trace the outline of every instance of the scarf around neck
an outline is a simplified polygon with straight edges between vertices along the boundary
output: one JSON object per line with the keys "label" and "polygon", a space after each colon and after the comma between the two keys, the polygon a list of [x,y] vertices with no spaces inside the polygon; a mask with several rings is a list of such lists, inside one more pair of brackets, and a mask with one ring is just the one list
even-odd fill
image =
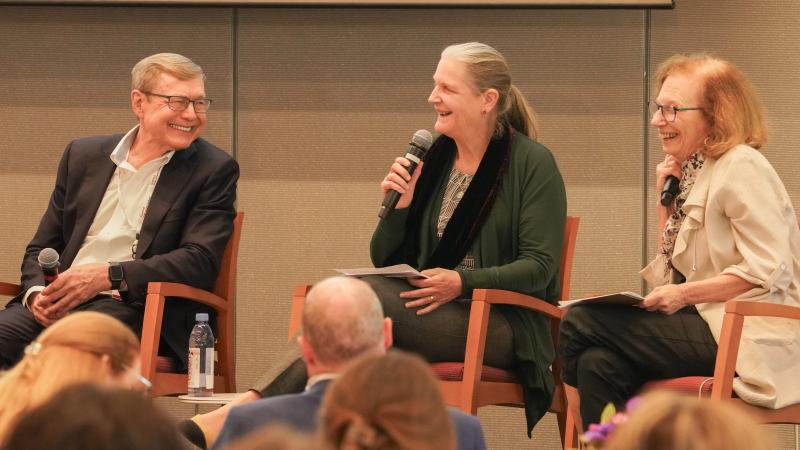
{"label": "scarf around neck", "polygon": [[[672,256],[676,239],[686,215],[683,206],[687,199],[695,182],[696,177],[703,165],[705,158],[701,152],[696,152],[684,161],[681,166],[682,178],[679,184],[680,193],[676,196],[672,211],[665,225],[659,253],[665,256],[665,275],[669,276],[674,267],[672,263]],[[682,275],[677,279],[683,279]]]}
{"label": "scarf around neck", "polygon": [[[510,158],[510,150],[515,130],[509,127],[502,136],[492,138],[473,178],[462,199],[454,211],[433,253],[425,258],[420,270],[437,267],[451,269],[457,266],[464,258],[481,229],[491,210],[507,170]],[[399,251],[405,252],[401,260],[413,266],[417,266],[420,233],[423,228],[422,222],[425,209],[434,199],[443,176],[447,175],[447,170],[454,160],[457,150],[454,140],[442,134],[433,144],[425,158],[425,167],[417,183],[413,200],[410,204],[406,227],[407,231],[405,240]]]}

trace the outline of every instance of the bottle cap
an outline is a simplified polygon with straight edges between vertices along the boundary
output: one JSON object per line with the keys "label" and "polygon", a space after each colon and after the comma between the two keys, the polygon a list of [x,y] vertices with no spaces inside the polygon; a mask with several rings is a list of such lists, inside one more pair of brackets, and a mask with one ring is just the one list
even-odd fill
{"label": "bottle cap", "polygon": [[209,320],[209,316],[208,313],[197,313],[196,316],[196,321],[203,321],[207,322]]}

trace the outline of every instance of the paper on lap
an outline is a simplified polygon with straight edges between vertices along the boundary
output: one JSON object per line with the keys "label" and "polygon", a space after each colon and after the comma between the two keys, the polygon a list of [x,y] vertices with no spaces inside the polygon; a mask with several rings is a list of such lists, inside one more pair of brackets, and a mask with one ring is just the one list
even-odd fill
{"label": "paper on lap", "polygon": [[561,301],[559,303],[559,308],[566,308],[581,303],[617,305],[636,305],[645,299],[642,296],[633,292],[626,291],[624,292],[584,298],[571,300]]}
{"label": "paper on lap", "polygon": [[395,278],[428,278],[428,277],[407,264],[399,264],[380,268],[367,268],[345,269],[333,269],[336,271],[344,275],[359,277],[361,276],[376,275]]}

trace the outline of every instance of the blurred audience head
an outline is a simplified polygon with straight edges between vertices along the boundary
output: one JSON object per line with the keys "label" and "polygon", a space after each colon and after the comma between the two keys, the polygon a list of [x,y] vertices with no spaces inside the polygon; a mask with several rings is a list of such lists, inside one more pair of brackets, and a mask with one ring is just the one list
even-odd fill
{"label": "blurred audience head", "polygon": [[455,434],[436,379],[425,361],[414,355],[398,351],[392,351],[383,356],[373,355],[360,359],[346,370],[328,389],[320,413],[320,431],[326,441],[334,448],[340,450],[446,450],[455,448]]}
{"label": "blurred audience head", "polygon": [[302,335],[299,341],[311,375],[321,371],[335,371],[356,357],[370,352],[383,353],[391,343],[391,320],[383,317],[383,310],[376,295],[369,285],[358,279],[346,277],[332,277],[319,282],[311,289],[306,297],[302,318]]}
{"label": "blurred audience head", "polygon": [[769,450],[773,448],[763,429],[747,414],[732,404],[712,401],[668,392],[656,392],[646,395],[630,415],[629,419],[615,430],[604,448],[611,450],[709,450],[714,449],[737,450]]}
{"label": "blurred audience head", "polygon": [[229,446],[225,446],[223,450],[325,450],[328,448],[314,437],[298,432],[287,426],[283,425],[270,425],[249,435]]}
{"label": "blurred audience head", "polygon": [[656,87],[654,92],[658,93],[668,76],[679,74],[690,77],[701,84],[701,100],[699,105],[687,105],[694,107],[701,107],[703,116],[707,125],[708,135],[703,150],[708,156],[717,157],[737,145],[744,143],[758,150],[766,143],[768,133],[763,110],[758,95],[746,75],[731,62],[704,53],[687,55],[681,54],[674,55],[662,63],[657,70],[655,79]]}
{"label": "blurred audience head", "polygon": [[0,379],[0,442],[19,415],[49,399],[57,391],[72,384],[88,382],[135,389],[143,387],[140,372],[139,343],[133,332],[118,320],[108,315],[95,312],[77,312],[67,316],[44,330],[26,349],[23,358]]}
{"label": "blurred audience head", "polygon": [[183,450],[188,448],[172,420],[141,394],[129,390],[115,389],[89,384],[81,384],[68,387],[51,397],[48,401],[29,411],[21,417],[7,439],[1,450]]}

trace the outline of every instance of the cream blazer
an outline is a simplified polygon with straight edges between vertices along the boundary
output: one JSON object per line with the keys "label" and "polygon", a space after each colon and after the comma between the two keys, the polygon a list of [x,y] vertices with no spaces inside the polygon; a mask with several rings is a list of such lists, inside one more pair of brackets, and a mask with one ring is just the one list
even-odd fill
{"label": "cream blazer", "polygon": [[[718,158],[707,158],[684,205],[686,216],[677,236],[673,254],[673,266],[686,277],[687,282],[704,280],[720,274],[736,275],[757,286],[735,299],[763,301],[800,307],[800,230],[791,201],[780,179],[765,157],[758,151],[746,145],[738,145]],[[738,376],[734,381],[734,390],[739,397],[749,403],[774,409],[800,402],[800,322],[786,319],[750,317],[745,322],[736,370]],[[708,325],[715,339],[719,342],[724,312],[724,302],[698,304],[697,309]],[[664,272],[664,256],[659,256],[639,273],[654,287],[668,283],[670,276]]]}

